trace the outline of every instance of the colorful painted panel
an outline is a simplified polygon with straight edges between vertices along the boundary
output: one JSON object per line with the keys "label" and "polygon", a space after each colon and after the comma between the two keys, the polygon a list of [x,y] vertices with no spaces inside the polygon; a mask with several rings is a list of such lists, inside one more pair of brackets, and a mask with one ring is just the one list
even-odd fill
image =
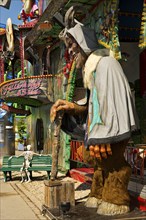
{"label": "colorful painted panel", "polygon": [[[47,102],[48,103],[53,100],[52,99],[53,95],[52,90],[52,79],[51,75],[42,75],[44,76],[36,77],[32,77],[21,79],[10,80],[9,82],[4,82],[6,83],[1,84],[0,91],[1,98],[4,100],[8,100],[9,98],[9,102],[11,98],[17,98],[28,97],[37,99],[43,102]],[[14,101],[17,102],[17,99]],[[25,103],[26,105],[28,104],[26,103]]]}

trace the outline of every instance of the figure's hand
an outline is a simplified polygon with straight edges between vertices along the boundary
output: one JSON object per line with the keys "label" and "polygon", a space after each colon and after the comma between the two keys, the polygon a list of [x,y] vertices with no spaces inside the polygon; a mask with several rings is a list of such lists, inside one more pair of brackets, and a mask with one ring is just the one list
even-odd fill
{"label": "figure's hand", "polygon": [[62,100],[60,99],[56,101],[55,104],[51,107],[50,114],[50,121],[53,122],[54,122],[55,118],[56,118],[57,112],[62,110],[68,112],[73,112],[74,110],[74,103],[66,101],[67,100]]}
{"label": "figure's hand", "polygon": [[89,148],[90,152],[90,156],[95,157],[97,157],[95,158],[102,160],[100,159],[104,158],[106,159],[108,155],[112,155],[112,152],[110,144],[102,144],[98,145],[94,145],[96,146],[91,145]]}

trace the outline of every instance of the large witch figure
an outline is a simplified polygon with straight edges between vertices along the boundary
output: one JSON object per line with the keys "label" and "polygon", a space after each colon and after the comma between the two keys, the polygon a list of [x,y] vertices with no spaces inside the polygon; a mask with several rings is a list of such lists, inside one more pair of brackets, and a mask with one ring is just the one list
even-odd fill
{"label": "large witch figure", "polygon": [[[77,102],[70,102],[66,100],[57,100],[51,109],[50,118],[52,122],[56,119],[61,110],[65,113],[62,122],[62,129],[68,134],[75,137],[80,135],[85,141],[87,147],[90,151],[90,155],[96,159],[97,165],[95,169],[90,195],[85,204],[88,207],[97,207],[97,213],[104,215],[113,215],[125,213],[129,211],[129,207],[130,199],[127,188],[131,173],[131,169],[129,165],[125,160],[124,156],[124,152],[129,139],[130,139],[132,130],[137,129],[137,119],[130,88],[128,82],[118,61],[112,56],[112,52],[107,49],[98,49],[97,39],[94,30],[84,26],[75,19],[74,18],[74,7],[72,7],[66,12],[65,21],[66,27],[60,34],[60,38],[65,42],[70,58],[74,60],[76,64],[76,69],[82,68],[84,87],[88,90],[86,98]],[[85,116],[86,114],[86,125],[82,123]]]}

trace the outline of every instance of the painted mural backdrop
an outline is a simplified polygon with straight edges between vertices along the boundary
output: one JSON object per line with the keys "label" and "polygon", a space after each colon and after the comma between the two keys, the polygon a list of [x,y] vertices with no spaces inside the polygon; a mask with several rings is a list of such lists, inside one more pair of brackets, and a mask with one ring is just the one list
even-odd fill
{"label": "painted mural backdrop", "polygon": [[94,13],[92,18],[89,21],[88,19],[89,25],[90,27],[96,30],[96,31],[98,42],[101,45],[112,50],[116,59],[121,59],[120,46],[118,35],[118,10],[119,0],[105,0],[99,4],[97,9]]}

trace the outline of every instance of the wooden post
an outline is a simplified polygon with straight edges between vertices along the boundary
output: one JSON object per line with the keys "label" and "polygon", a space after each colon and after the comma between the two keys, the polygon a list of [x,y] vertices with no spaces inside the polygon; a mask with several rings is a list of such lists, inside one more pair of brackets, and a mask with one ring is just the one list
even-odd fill
{"label": "wooden post", "polygon": [[[54,127],[54,136],[52,152],[52,163],[51,176],[51,180],[53,180],[57,179],[58,163],[58,159],[60,144],[60,131],[63,117],[64,113],[64,111],[58,111],[56,117]],[[75,85],[76,73],[76,63],[77,62],[73,61],[69,76],[68,83],[66,98],[67,101],[71,102],[73,97]]]}
{"label": "wooden post", "polygon": [[74,187],[74,182],[68,181],[49,180],[48,182],[46,179],[44,183],[45,187],[45,199],[44,197],[45,206],[47,206],[49,208],[59,208],[61,202],[70,202],[71,207],[72,206],[75,206],[75,202]]}
{"label": "wooden post", "polygon": [[50,208],[58,208],[60,203],[60,197],[61,187],[62,185],[60,181],[56,180],[53,181],[49,180],[50,181],[45,180],[44,185],[45,183],[45,205]]}
{"label": "wooden post", "polygon": [[60,145],[60,129],[62,121],[63,116],[63,112],[61,111],[57,114],[54,126],[54,137],[52,151],[52,162],[51,175],[51,179],[52,181],[56,179],[57,179],[58,164],[58,160]]}
{"label": "wooden post", "polygon": [[61,194],[61,202],[70,202],[71,207],[72,206],[75,206],[75,199],[74,186],[74,182],[68,181],[62,181]]}

